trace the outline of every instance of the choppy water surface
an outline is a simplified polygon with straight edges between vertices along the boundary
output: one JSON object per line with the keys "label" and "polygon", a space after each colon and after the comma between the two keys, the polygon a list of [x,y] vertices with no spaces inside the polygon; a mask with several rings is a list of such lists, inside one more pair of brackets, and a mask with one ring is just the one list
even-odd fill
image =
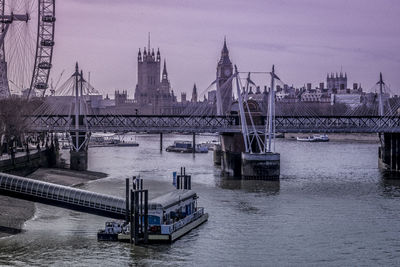
{"label": "choppy water surface", "polygon": [[[91,182],[83,188],[124,197],[124,178],[141,172],[142,178],[154,180],[169,186],[173,172],[184,166],[192,174],[193,186],[200,196],[199,205],[204,206],[210,216],[209,221],[171,245],[154,245],[143,247],[134,247],[129,244],[96,242],[96,233],[107,219],[99,217],[42,205],[38,205],[35,218],[26,223],[26,232],[0,241],[0,265],[106,265],[129,264],[230,266],[257,265],[400,265],[400,184],[382,179],[377,162],[377,144],[340,142],[318,143],[299,143],[289,140],[278,140],[277,149],[281,154],[281,183],[257,181],[234,181],[221,178],[219,169],[213,166],[212,153],[192,155],[160,152],[158,135],[145,135],[137,137],[140,147],[110,148],[91,148],[89,155],[89,169],[109,173],[109,178]],[[191,136],[180,136],[164,135],[164,145],[170,144],[176,139],[191,139]],[[216,138],[203,136],[196,138],[198,142]]]}

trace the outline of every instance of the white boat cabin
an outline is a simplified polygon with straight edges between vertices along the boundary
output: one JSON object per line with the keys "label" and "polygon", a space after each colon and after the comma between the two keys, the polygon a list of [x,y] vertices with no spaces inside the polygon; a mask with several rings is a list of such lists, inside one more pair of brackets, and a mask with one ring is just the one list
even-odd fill
{"label": "white boat cabin", "polygon": [[164,195],[158,197],[149,201],[148,208],[148,214],[149,226],[159,226],[165,224],[172,224],[177,221],[195,212],[197,208],[197,195],[195,191],[191,190],[175,190]]}

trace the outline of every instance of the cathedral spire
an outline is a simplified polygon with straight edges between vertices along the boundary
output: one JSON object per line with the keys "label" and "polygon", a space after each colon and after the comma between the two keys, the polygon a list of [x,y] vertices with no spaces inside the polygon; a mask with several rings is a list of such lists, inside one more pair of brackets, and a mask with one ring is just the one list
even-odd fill
{"label": "cathedral spire", "polygon": [[150,54],[150,32],[148,32],[148,50]]}
{"label": "cathedral spire", "polygon": [[162,79],[168,79],[168,75],[166,65],[166,59],[164,59],[164,62],[162,75]]}
{"label": "cathedral spire", "polygon": [[228,55],[229,53],[226,42],[226,35],[224,38],[224,43],[222,51],[222,55]]}
{"label": "cathedral spire", "polygon": [[195,82],[194,85],[192,93],[192,97],[191,102],[197,102],[198,98],[197,91],[197,89]]}
{"label": "cathedral spire", "polygon": [[161,59],[160,55],[160,51],[158,47],[157,54],[157,61],[160,61]]}
{"label": "cathedral spire", "polygon": [[138,57],[138,61],[141,61],[142,59],[141,51],[139,47]]}
{"label": "cathedral spire", "polygon": [[219,64],[228,65],[232,64],[229,58],[229,51],[227,47],[226,41],[226,37],[224,37],[224,42],[223,47],[221,53],[221,57],[219,63]]}

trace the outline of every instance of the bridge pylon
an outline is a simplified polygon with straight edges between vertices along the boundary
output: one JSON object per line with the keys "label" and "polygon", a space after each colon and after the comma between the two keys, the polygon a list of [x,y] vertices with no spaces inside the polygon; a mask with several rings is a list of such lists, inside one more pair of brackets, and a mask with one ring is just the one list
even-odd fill
{"label": "bridge pylon", "polygon": [[70,169],[77,170],[87,170],[88,166],[88,144],[90,136],[90,132],[81,129],[85,129],[84,125],[85,117],[82,113],[83,107],[82,103],[83,89],[83,75],[82,71],[79,73],[78,63],[76,63],[76,67],[75,72],[73,76],[75,79],[75,104],[75,113],[72,118],[72,122],[75,127],[70,133],[71,139],[70,162]]}
{"label": "bridge pylon", "polygon": [[[239,73],[235,65],[235,73],[241,131],[241,133],[221,133],[221,152],[217,151],[214,155],[214,161],[216,165],[221,164],[223,173],[232,176],[250,180],[279,180],[280,172],[280,154],[274,151],[275,125],[275,99],[274,95],[275,79],[278,79],[274,71],[274,67],[272,67],[271,78],[271,89],[269,95],[268,120],[266,122],[260,111],[248,100],[248,92],[250,80],[250,72],[248,76],[244,92],[240,91],[241,87]],[[261,125],[264,129],[259,131]]]}
{"label": "bridge pylon", "polygon": [[[379,159],[378,161],[380,169],[390,174],[391,178],[399,178],[400,168],[400,133],[379,133],[380,140],[379,155]],[[392,177],[394,173],[396,177]]]}

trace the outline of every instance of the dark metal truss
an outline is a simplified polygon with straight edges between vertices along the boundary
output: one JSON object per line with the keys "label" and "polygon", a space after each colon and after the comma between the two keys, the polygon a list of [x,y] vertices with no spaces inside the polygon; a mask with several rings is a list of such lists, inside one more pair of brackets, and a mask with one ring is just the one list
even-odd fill
{"label": "dark metal truss", "polygon": [[[147,132],[151,133],[168,132],[193,132],[197,133],[212,132],[241,132],[238,116],[174,116],[162,115],[158,116],[144,115],[129,115],[122,116],[118,115],[91,115],[85,116],[81,115],[83,123],[79,128],[79,131],[102,132]],[[400,117],[359,116],[353,117],[327,116],[322,117],[292,116],[278,116],[275,118],[276,128],[276,132],[287,133],[368,133],[391,132],[400,132]],[[55,132],[75,131],[74,118],[66,115],[53,115],[49,116],[27,116],[26,120],[32,132],[52,131]],[[265,125],[259,125],[256,130],[264,131]]]}

